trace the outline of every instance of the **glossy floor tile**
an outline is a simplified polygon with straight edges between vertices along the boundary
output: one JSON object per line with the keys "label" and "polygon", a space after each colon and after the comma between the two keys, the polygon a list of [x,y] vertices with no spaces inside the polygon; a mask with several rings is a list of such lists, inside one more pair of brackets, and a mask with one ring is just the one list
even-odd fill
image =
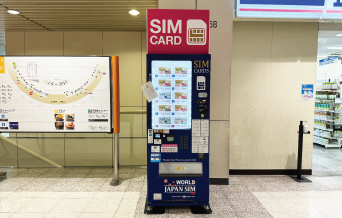
{"label": "glossy floor tile", "polygon": [[314,144],[313,147],[313,164],[312,168],[313,172],[313,175],[318,176],[342,176],[342,149],[340,148],[325,148],[325,147]]}
{"label": "glossy floor tile", "polygon": [[252,192],[273,217],[285,218],[308,217],[316,218],[325,217],[341,217],[342,213],[339,206],[342,199],[342,191],[311,191],[307,192],[295,191],[291,191],[289,192]]}
{"label": "glossy floor tile", "polygon": [[[124,168],[120,170],[121,185],[114,187],[109,185],[113,174],[112,169],[104,168],[77,168],[55,169],[18,169],[0,168],[0,171],[8,171],[8,178],[0,182],[0,218],[6,217],[34,217],[41,218],[68,217],[72,218],[76,217],[113,218],[141,218],[150,217],[143,213],[146,199],[147,187],[146,169]],[[334,176],[307,176],[313,183],[298,183],[286,176],[231,176],[229,179],[230,185],[224,186],[210,185],[210,204],[214,213],[210,215],[193,215],[189,208],[168,207],[163,215],[149,216],[155,218],[164,217],[168,218],[175,217],[209,217],[214,218],[239,217],[266,218],[277,217],[281,218],[308,217],[342,217],[340,210],[340,202],[342,202],[342,177]]]}

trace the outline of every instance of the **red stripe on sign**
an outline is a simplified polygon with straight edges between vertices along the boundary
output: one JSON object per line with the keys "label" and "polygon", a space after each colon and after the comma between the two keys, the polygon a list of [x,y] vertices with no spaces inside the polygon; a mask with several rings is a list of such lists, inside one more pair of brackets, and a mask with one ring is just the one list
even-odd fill
{"label": "red stripe on sign", "polygon": [[326,10],[326,13],[342,13],[342,10]]}
{"label": "red stripe on sign", "polygon": [[323,13],[323,10],[307,10],[291,9],[261,9],[245,8],[240,8],[240,11],[254,11],[259,12],[257,11],[264,12],[299,12],[303,13],[301,12],[308,13]]}

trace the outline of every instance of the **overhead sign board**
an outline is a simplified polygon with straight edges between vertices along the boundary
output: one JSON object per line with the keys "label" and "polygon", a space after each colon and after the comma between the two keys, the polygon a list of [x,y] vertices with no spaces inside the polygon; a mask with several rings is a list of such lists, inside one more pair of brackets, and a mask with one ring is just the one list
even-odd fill
{"label": "overhead sign board", "polygon": [[260,18],[280,18],[313,19],[342,19],[342,4],[341,0],[237,0],[237,17]]}
{"label": "overhead sign board", "polygon": [[179,10],[157,9],[147,9],[147,46],[148,54],[209,54],[209,10]]}
{"label": "overhead sign board", "polygon": [[319,60],[319,66],[329,65],[330,64],[337,63],[338,61],[338,56],[333,56],[333,57],[322,59]]}
{"label": "overhead sign board", "polygon": [[[0,88],[0,132],[112,132],[112,118],[111,109],[112,105],[111,88],[111,57],[54,57],[18,56],[0,57]],[[5,70],[1,73],[1,67]]]}

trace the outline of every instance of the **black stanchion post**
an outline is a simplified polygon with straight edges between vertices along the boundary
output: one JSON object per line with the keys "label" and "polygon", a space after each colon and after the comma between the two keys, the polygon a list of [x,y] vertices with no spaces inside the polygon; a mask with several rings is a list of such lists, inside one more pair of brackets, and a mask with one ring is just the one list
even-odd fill
{"label": "black stanchion post", "polygon": [[300,121],[299,129],[298,146],[298,150],[297,167],[297,179],[299,180],[303,179],[301,177],[302,161],[303,142],[303,136],[304,130],[303,121]]}
{"label": "black stanchion post", "polygon": [[304,132],[304,128],[303,121],[300,121],[299,129],[298,134],[299,134],[298,139],[298,150],[297,167],[297,176],[295,177],[290,177],[293,179],[298,182],[310,182],[312,181],[304,177],[302,177],[302,165],[303,147],[303,135],[306,134],[310,134],[310,132]]}

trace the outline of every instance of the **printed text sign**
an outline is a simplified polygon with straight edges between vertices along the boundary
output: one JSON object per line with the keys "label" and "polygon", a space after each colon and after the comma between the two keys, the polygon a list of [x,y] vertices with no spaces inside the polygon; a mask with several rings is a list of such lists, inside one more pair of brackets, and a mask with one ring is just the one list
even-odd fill
{"label": "printed text sign", "polygon": [[157,9],[147,9],[147,36],[148,54],[208,54],[209,50],[209,10],[179,10]]}

